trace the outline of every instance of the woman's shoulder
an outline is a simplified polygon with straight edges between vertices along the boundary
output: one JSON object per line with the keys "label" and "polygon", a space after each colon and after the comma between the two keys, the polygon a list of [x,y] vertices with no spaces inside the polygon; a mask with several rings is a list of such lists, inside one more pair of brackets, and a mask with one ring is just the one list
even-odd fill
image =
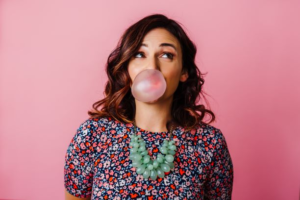
{"label": "woman's shoulder", "polygon": [[83,121],[80,123],[80,127],[88,127],[86,128],[98,127],[102,125],[102,126],[107,124],[111,119],[108,117],[95,117],[93,118],[88,118]]}
{"label": "woman's shoulder", "polygon": [[110,120],[108,117],[96,117],[94,118],[90,118],[86,119],[80,123],[75,134],[73,139],[82,138],[80,139],[85,138],[85,140],[87,140],[92,141],[95,137],[100,135],[106,130]]}
{"label": "woman's shoulder", "polygon": [[204,123],[199,123],[199,126],[197,128],[197,133],[198,133],[204,136],[211,137],[222,137],[223,135],[222,131],[221,130],[221,129],[216,126],[210,124]]}
{"label": "woman's shoulder", "polygon": [[201,145],[206,151],[211,150],[215,151],[214,150],[227,147],[225,136],[221,130],[221,129],[213,125],[204,123],[200,123],[196,130],[196,133],[197,143]]}

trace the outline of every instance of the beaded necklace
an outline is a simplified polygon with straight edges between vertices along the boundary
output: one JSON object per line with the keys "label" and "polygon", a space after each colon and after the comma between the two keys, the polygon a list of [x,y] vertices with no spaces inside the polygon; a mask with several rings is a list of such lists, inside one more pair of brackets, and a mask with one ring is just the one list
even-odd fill
{"label": "beaded necklace", "polygon": [[157,180],[157,177],[164,178],[166,172],[168,172],[175,167],[173,163],[177,147],[176,148],[175,141],[171,137],[173,129],[171,128],[169,135],[169,141],[164,139],[163,145],[159,148],[160,152],[155,159],[150,158],[147,150],[145,141],[141,137],[141,135],[136,135],[137,131],[136,130],[136,124],[134,120],[134,133],[129,137],[131,138],[130,145],[130,155],[129,157],[132,162],[132,166],[136,168],[136,174],[143,174],[144,179],[148,179],[149,177],[153,180]]}

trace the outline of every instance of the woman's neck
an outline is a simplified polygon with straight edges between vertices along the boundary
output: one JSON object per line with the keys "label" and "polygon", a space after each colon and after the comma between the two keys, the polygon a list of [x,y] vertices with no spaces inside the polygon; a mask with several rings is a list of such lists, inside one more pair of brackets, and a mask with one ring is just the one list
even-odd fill
{"label": "woman's neck", "polygon": [[135,120],[136,126],[150,132],[166,132],[168,131],[166,126],[168,121],[172,119],[171,113],[172,99],[171,100],[162,102],[148,103],[147,103],[136,101],[136,107]]}

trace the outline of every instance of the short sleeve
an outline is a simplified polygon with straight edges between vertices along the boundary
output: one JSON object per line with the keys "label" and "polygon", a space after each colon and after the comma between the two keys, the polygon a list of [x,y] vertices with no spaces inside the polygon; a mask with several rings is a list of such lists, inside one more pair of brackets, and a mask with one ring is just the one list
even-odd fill
{"label": "short sleeve", "polygon": [[210,165],[211,169],[207,182],[205,183],[204,200],[231,200],[232,191],[233,185],[233,165],[232,161],[227,145],[225,138],[220,129],[215,129],[215,140],[216,142],[215,147],[211,161]]}
{"label": "short sleeve", "polygon": [[93,176],[93,159],[92,155],[93,151],[91,139],[94,131],[93,123],[89,119],[79,126],[68,147],[65,155],[64,176],[64,184],[65,188],[68,192],[74,196],[81,198],[91,197],[92,188]]}

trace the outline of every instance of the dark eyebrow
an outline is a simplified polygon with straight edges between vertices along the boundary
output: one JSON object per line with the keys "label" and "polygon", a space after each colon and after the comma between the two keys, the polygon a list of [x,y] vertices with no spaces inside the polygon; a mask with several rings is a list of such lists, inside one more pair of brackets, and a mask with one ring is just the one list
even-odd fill
{"label": "dark eyebrow", "polygon": [[[173,44],[169,43],[163,43],[159,45],[159,47],[168,46],[173,47],[176,52],[177,52],[177,50],[175,46]],[[148,45],[143,43],[141,46],[149,47],[148,46]]]}

